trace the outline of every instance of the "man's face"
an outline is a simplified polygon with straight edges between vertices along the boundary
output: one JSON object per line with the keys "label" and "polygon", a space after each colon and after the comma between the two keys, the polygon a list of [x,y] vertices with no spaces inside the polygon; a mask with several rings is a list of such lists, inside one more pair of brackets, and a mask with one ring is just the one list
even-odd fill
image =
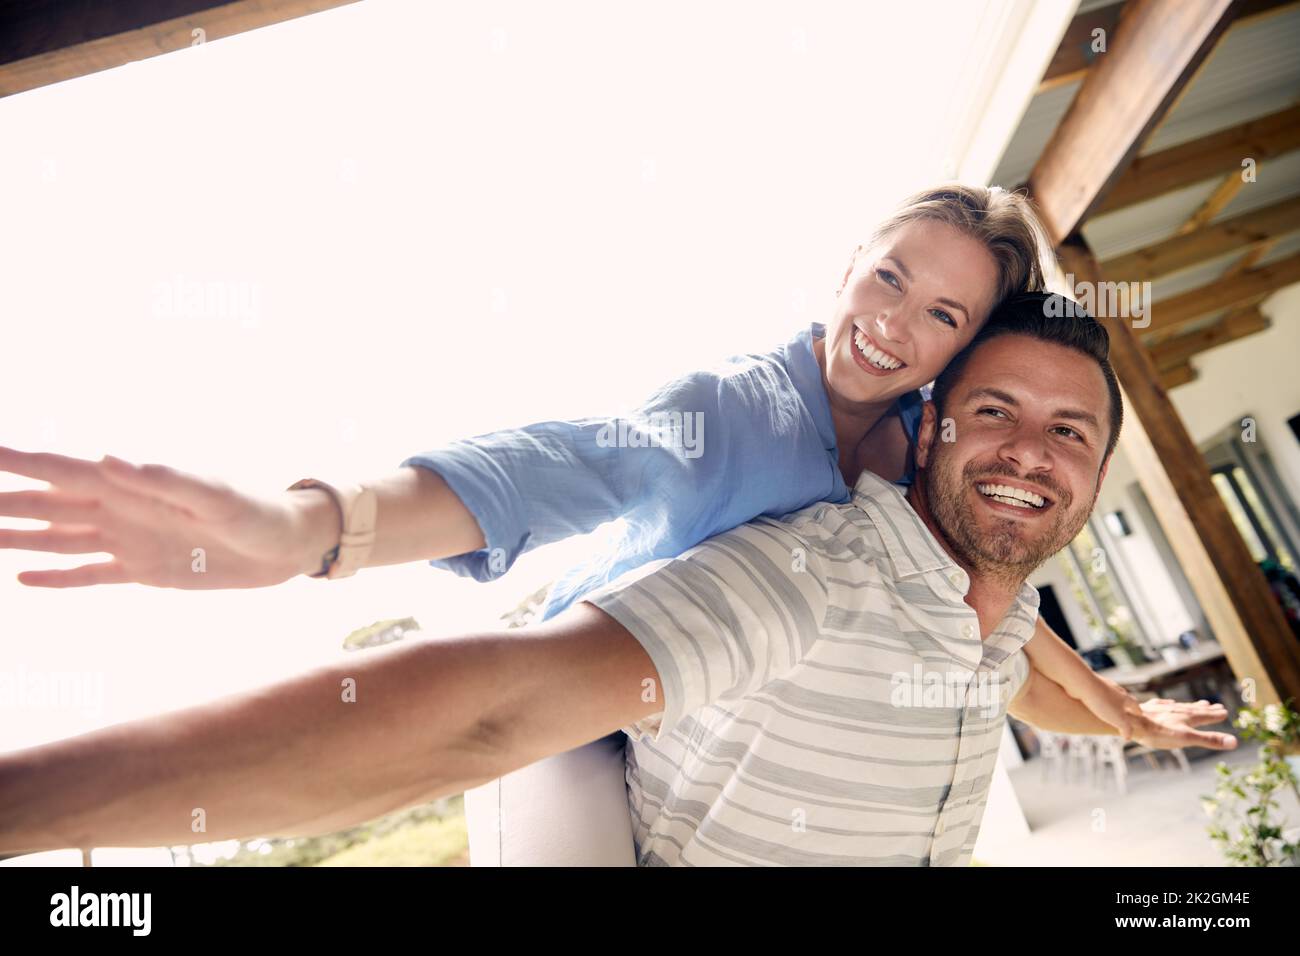
{"label": "man's face", "polygon": [[[918,447],[918,465],[924,469],[923,491],[930,512],[959,560],[978,572],[1019,580],[1068,543],[1084,525],[1092,509],[1108,462],[1103,462],[1109,431],[1109,402],[1105,379],[1095,360],[1070,348],[1010,333],[986,342],[975,351],[947,398],[944,414],[952,423],[939,422],[933,404],[927,404]],[[944,441],[945,432],[956,440]]]}

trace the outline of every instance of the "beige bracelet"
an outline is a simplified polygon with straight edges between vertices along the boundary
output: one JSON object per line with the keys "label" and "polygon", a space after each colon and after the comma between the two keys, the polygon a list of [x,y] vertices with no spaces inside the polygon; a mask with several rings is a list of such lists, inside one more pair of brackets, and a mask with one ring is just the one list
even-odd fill
{"label": "beige bracelet", "polygon": [[329,492],[339,511],[341,519],[341,541],[323,555],[321,570],[308,576],[315,578],[337,579],[351,576],[363,566],[374,542],[377,513],[377,500],[373,490],[359,484],[341,484],[337,486],[313,478],[304,478],[291,485],[288,490],[320,488]]}

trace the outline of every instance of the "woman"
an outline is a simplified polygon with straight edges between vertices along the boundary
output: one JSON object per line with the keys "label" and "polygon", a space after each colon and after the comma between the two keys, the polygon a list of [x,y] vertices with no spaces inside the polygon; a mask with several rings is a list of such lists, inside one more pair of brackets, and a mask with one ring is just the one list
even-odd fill
{"label": "woman", "polygon": [[[466,440],[404,460],[398,474],[374,483],[381,517],[367,566],[421,559],[485,581],[500,575],[526,550],[622,517],[627,532],[611,553],[570,573],[551,589],[542,617],[550,618],[593,589],[648,561],[677,555],[705,539],[761,515],[779,516],[821,500],[844,503],[863,469],[906,483],[924,387],[972,337],[1008,294],[1041,289],[1047,244],[1025,198],[1001,190],[951,185],[913,195],[852,254],[829,325],[814,324],[771,353],[744,356],[670,383],[627,417],[543,423]],[[171,587],[248,587],[272,584],[321,567],[321,555],[338,540],[338,520],[329,496],[307,489],[271,500],[243,494],[225,485],[151,465],[139,470],[107,456],[101,464],[0,450],[0,468],[52,481],[56,489],[0,496],[0,514],[76,523],[35,531],[0,531],[0,546],[75,553],[110,552],[115,560],[68,571],[24,572],[18,580],[36,587],[129,581]],[[466,797],[476,861],[631,863],[633,849],[622,778],[622,733],[512,773]],[[1028,649],[1032,663],[1128,736],[1137,701],[1095,675],[1041,623]],[[207,575],[190,574],[187,555],[196,536],[209,541]]]}

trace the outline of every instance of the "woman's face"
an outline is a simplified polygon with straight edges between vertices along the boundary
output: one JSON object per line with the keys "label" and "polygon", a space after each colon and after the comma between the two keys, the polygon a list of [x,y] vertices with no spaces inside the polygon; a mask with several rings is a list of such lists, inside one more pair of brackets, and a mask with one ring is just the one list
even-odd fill
{"label": "woman's face", "polygon": [[997,295],[998,271],[993,257],[980,242],[947,225],[933,220],[917,220],[904,224],[874,247],[860,250],[846,277],[825,341],[826,375],[831,391],[843,401],[872,403],[894,399],[932,381],[960,349],[966,345],[987,318]]}

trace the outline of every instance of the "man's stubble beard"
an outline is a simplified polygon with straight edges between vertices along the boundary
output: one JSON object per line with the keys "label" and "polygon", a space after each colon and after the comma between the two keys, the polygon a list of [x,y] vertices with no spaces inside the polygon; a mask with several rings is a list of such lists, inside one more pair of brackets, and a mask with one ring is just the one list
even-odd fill
{"label": "man's stubble beard", "polygon": [[994,517],[993,527],[987,531],[979,526],[970,505],[963,499],[967,488],[973,488],[976,480],[995,482],[998,477],[1023,480],[1013,468],[995,463],[981,465],[973,461],[967,463],[957,476],[952,457],[933,446],[924,486],[928,508],[957,556],[970,568],[985,576],[1017,587],[1046,560],[1069,544],[1087,522],[1093,505],[1072,510],[1073,497],[1056,483],[1032,482],[1050,491],[1053,498],[1055,515],[1050,524],[1031,538],[1026,538],[1017,519]]}

